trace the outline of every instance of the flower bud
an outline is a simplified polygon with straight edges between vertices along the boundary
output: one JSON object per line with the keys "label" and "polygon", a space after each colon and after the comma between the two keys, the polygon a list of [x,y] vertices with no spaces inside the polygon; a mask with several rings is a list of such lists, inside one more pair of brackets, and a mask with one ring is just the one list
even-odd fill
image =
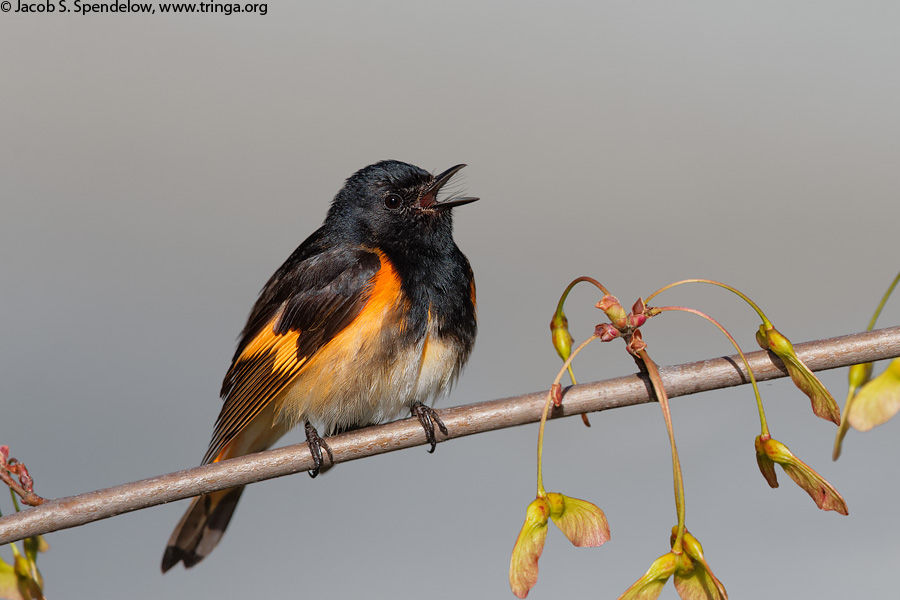
{"label": "flower bud", "polygon": [[627,326],[627,314],[615,296],[607,294],[597,303],[596,307],[600,309],[606,314],[610,321],[616,328],[621,330]]}
{"label": "flower bud", "polygon": [[567,360],[571,354],[573,339],[568,328],[568,321],[566,316],[562,309],[559,309],[554,315],[550,323],[552,342],[555,349],[563,361]]}

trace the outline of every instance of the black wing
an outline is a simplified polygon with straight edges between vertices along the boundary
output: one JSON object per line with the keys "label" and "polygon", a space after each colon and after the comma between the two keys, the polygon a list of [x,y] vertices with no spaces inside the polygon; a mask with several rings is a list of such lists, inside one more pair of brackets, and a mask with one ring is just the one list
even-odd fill
{"label": "black wing", "polygon": [[308,360],[359,315],[370,296],[374,278],[381,267],[380,255],[363,249],[323,249],[321,229],[302,244],[272,277],[263,289],[251,313],[229,370],[224,379],[221,393],[224,401],[204,463],[214,461],[239,432],[291,383]]}

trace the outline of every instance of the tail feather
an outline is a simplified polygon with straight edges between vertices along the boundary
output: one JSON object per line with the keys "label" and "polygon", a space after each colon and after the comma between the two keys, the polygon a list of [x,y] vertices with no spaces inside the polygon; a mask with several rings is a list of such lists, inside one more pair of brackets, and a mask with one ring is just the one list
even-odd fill
{"label": "tail feather", "polygon": [[236,507],[244,488],[241,486],[203,495],[195,498],[170,537],[162,561],[163,574],[181,561],[187,569],[193,566],[211,553],[222,537]]}
{"label": "tail feather", "polygon": [[[166,572],[181,561],[188,569],[207,557],[220,541],[237,505],[244,488],[240,486],[203,495],[194,499],[169,539],[162,561],[162,571]],[[213,460],[204,462],[216,462],[265,450],[278,440],[290,427],[290,422],[276,419],[275,402],[270,403],[242,429],[230,442],[225,445]]]}

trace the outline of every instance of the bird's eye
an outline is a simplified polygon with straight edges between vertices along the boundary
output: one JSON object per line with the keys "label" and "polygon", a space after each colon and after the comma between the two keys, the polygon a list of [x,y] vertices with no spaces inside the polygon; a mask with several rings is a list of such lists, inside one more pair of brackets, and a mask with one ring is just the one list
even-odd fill
{"label": "bird's eye", "polygon": [[384,197],[384,205],[387,209],[391,210],[395,210],[399,208],[402,202],[402,198],[396,194],[390,194]]}

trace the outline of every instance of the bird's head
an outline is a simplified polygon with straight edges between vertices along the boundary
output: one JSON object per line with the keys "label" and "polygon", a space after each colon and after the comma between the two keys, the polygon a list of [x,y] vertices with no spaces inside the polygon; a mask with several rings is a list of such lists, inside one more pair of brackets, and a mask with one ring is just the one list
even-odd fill
{"label": "bird's head", "polygon": [[335,197],[328,218],[333,227],[344,228],[346,233],[381,248],[430,246],[452,240],[452,227],[451,208],[477,201],[475,197],[453,196],[439,201],[438,193],[465,164],[456,165],[437,175],[433,175],[418,167],[398,161],[388,160],[365,167],[352,175]]}

